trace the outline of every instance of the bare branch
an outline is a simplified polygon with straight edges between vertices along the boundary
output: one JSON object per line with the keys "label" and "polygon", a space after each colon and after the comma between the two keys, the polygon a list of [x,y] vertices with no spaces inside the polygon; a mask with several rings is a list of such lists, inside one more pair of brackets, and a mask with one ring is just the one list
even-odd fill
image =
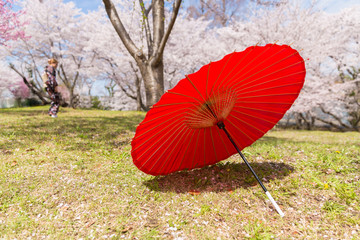
{"label": "bare branch", "polygon": [[144,59],[145,57],[142,51],[138,49],[130,37],[123,24],[118,14],[114,5],[111,0],[103,0],[107,14],[110,20],[118,35],[129,52],[135,59]]}
{"label": "bare branch", "polygon": [[[325,110],[323,107],[324,106],[320,106],[321,111],[326,114],[332,117],[339,123],[341,127],[337,127],[340,129],[342,127],[348,129],[352,128],[350,127],[352,126],[347,125],[342,122],[341,118],[338,117],[330,112]],[[334,124],[330,124],[330,121],[326,121],[319,118],[316,118],[319,120],[325,123],[327,123],[332,126],[336,125]]]}
{"label": "bare branch", "polygon": [[[173,5],[173,10],[169,25],[165,33],[162,38],[160,43],[158,47],[158,49],[155,49],[155,53],[156,55],[154,56],[153,65],[154,65],[158,64],[162,57],[164,50],[166,44],[171,32],[176,20],[180,7],[182,0],[176,0]],[[164,20],[162,19],[161,19],[162,21]]]}
{"label": "bare branch", "polygon": [[146,9],[145,14],[147,17],[152,9],[153,5],[152,1],[148,9]]}
{"label": "bare branch", "polygon": [[29,88],[32,93],[39,97],[43,104],[45,104],[49,103],[48,101],[44,99],[44,97],[41,92],[36,90],[35,86],[27,80],[27,79],[21,72],[16,69],[14,65],[11,64],[10,67],[13,70],[20,76],[21,76],[25,85]]}
{"label": "bare branch", "polygon": [[153,53],[152,42],[152,38],[149,24],[148,15],[150,11],[152,4],[150,6],[148,10],[146,10],[145,5],[143,1],[144,0],[139,0],[140,8],[141,6],[142,16],[143,18],[145,31],[146,39],[148,47],[148,51],[149,58]]}

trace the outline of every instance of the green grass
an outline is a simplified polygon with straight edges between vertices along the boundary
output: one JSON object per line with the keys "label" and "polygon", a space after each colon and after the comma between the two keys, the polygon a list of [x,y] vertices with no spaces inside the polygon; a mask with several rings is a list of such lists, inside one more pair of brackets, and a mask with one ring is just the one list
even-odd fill
{"label": "green grass", "polygon": [[179,172],[167,176],[155,177],[144,174],[132,164],[130,143],[137,125],[144,118],[144,113],[89,110],[62,109],[57,120],[47,116],[47,107],[0,109],[0,239],[182,239],[360,239],[360,185],[360,134],[355,132],[295,131],[272,130],[254,144],[243,151],[251,164],[284,212],[285,218],[279,217],[246,166],[237,155],[213,166],[186,172]]}

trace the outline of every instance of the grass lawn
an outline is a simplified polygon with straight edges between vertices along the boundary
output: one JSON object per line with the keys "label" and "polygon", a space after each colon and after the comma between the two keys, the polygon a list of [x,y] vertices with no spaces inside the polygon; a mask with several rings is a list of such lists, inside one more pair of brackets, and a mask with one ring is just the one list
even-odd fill
{"label": "grass lawn", "polygon": [[137,124],[142,121],[145,114],[138,112],[128,112],[62,109],[57,120],[46,115],[47,107],[0,109],[0,239],[192,239],[360,239],[360,133],[353,132],[297,131],[272,130],[250,147],[246,148],[243,152],[286,215],[281,219],[239,156],[235,156],[211,167],[159,177],[144,174],[133,165],[130,153],[131,141]]}

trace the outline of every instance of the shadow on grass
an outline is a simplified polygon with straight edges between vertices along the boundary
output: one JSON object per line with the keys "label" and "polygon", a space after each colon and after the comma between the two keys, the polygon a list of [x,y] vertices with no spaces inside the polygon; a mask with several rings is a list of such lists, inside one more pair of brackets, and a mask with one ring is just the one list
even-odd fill
{"label": "shadow on grass", "polygon": [[[202,192],[223,192],[232,191],[238,188],[247,188],[258,185],[256,180],[248,168],[244,163],[220,163],[200,169],[196,169],[189,171],[183,171],[164,176],[157,176],[142,183],[150,189],[150,190],[162,192],[189,193],[196,194]],[[250,163],[254,170],[265,185],[269,180],[282,179],[290,174],[294,171],[293,167],[285,163],[267,162],[262,162],[260,163]]]}

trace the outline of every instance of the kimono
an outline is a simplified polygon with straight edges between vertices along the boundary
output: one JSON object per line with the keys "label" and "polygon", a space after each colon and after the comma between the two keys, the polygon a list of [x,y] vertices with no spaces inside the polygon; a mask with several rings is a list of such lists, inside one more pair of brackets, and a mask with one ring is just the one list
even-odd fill
{"label": "kimono", "polygon": [[58,84],[56,80],[56,71],[54,67],[50,66],[46,66],[45,71],[48,77],[48,80],[45,82],[46,86],[45,90],[46,90],[50,97],[51,101],[51,105],[48,112],[50,116],[56,116],[59,110],[60,102],[60,95],[56,90],[56,86],[57,88]]}

